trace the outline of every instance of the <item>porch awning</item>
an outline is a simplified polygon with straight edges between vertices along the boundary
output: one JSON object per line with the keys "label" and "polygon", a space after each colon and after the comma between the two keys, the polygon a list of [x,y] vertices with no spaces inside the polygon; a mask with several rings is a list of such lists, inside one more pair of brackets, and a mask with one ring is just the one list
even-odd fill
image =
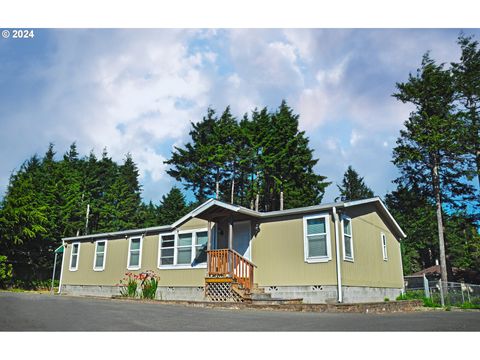
{"label": "porch awning", "polygon": [[54,253],[59,254],[64,252],[64,246],[62,245],[60,246],[56,249],[55,249]]}

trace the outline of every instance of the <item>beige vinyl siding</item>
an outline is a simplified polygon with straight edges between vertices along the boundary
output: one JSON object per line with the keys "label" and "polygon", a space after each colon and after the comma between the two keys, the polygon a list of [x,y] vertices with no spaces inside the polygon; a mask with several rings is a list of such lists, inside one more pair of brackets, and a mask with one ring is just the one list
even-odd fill
{"label": "beige vinyl siding", "polygon": [[[402,272],[400,244],[381,218],[376,211],[374,205],[368,204],[361,207],[347,209],[346,214],[352,218],[352,225],[354,256],[354,262],[342,261],[342,281],[344,286],[359,286],[388,287],[399,288],[403,287],[403,276]],[[382,232],[386,235],[388,260],[384,262],[383,257],[381,237]],[[341,244],[343,252],[343,240]]]}
{"label": "beige vinyl siding", "polygon": [[333,223],[330,215],[330,228],[331,254],[332,260],[320,263],[305,263],[304,256],[303,216],[299,216],[280,221],[279,220],[261,223],[259,232],[252,242],[252,261],[257,267],[254,274],[254,282],[259,284],[259,286],[320,285],[332,285],[336,283],[335,250],[333,227]]}
{"label": "beige vinyl siding", "polygon": [[[253,239],[252,252],[252,261],[258,266],[255,270],[255,282],[262,286],[274,286],[337,285],[334,223],[330,212],[330,230],[331,260],[324,263],[306,263],[304,259],[303,216],[281,221],[274,221],[262,223],[257,237]],[[374,205],[368,204],[348,209],[344,213],[352,218],[352,226],[354,262],[343,261],[343,240],[339,223],[339,235],[341,254],[341,262],[342,282],[343,286],[366,286],[399,288],[403,287],[403,278],[401,260],[400,244],[378,214]],[[380,235],[382,231],[387,237],[387,244],[388,260],[384,262]]]}
{"label": "beige vinyl siding", "polygon": [[[159,234],[145,236],[143,239],[141,259],[141,269],[133,271],[127,269],[128,250],[129,244],[128,238],[107,239],[107,251],[105,263],[105,269],[102,271],[93,271],[93,264],[95,253],[95,241],[84,241],[80,242],[80,255],[77,271],[69,271],[70,256],[72,247],[71,243],[68,243],[64,253],[65,259],[63,269],[63,284],[70,285],[115,285],[124,277],[126,272],[130,272],[137,274],[147,270],[152,270],[160,276],[160,286],[203,286],[206,272],[206,268],[172,269],[158,269]],[[207,222],[199,219],[193,219],[179,228],[182,230],[192,230],[207,227]]]}

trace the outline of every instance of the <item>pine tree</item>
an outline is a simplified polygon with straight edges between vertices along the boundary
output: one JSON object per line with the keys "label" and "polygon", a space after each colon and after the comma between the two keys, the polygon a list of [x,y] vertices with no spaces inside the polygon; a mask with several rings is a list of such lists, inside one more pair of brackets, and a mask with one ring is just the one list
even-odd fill
{"label": "pine tree", "polygon": [[194,190],[197,201],[203,202],[207,196],[214,196],[222,201],[233,202],[261,210],[267,211],[318,204],[322,198],[327,184],[325,177],[315,174],[313,168],[319,160],[313,159],[308,139],[298,128],[298,115],[294,115],[284,100],[277,111],[271,115],[265,108],[260,111],[254,110],[251,121],[245,115],[239,124],[230,112],[229,106],[218,119],[211,108],[201,122],[192,125],[193,129],[190,133],[192,140],[183,148],[175,148],[171,158],[165,162],[171,166],[167,173],[185,184],[185,188]]}
{"label": "pine tree", "polygon": [[343,177],[342,186],[337,185],[338,189],[340,193],[340,201],[349,201],[365,199],[374,197],[374,193],[370,188],[366,186],[362,177],[349,165]]}
{"label": "pine tree", "polygon": [[415,187],[409,188],[399,185],[397,189],[386,195],[385,199],[385,203],[392,215],[396,220],[407,235],[401,242],[402,257],[404,274],[407,275],[435,265],[435,260],[439,259],[438,235],[437,230],[435,205],[430,201]]}
{"label": "pine tree", "polygon": [[480,190],[480,48],[478,42],[473,40],[473,38],[461,35],[458,40],[462,53],[459,63],[452,63],[452,72],[454,76],[454,83],[457,99],[459,100],[461,107],[459,114],[465,129],[464,136],[462,142],[465,147],[465,152],[469,154],[472,163],[473,173],[476,175]]}
{"label": "pine tree", "polygon": [[180,218],[185,215],[190,211],[190,207],[186,204],[185,198],[181,191],[177,187],[173,187],[169,192],[169,193],[163,196],[158,209],[158,225],[169,225],[173,223]]}
{"label": "pine tree", "polygon": [[216,143],[215,137],[217,120],[214,109],[207,109],[207,116],[201,121],[197,123],[191,123],[192,129],[189,133],[193,142],[185,144],[185,148],[176,147],[172,154],[171,159],[164,162],[172,166],[166,172],[178,181],[183,183],[187,189],[191,189],[195,195],[196,199],[201,202],[205,201],[208,197],[215,194],[215,187],[211,187],[216,181],[211,172],[214,167],[211,157],[215,150],[214,147]]}
{"label": "pine tree", "polygon": [[407,83],[396,83],[398,92],[394,96],[400,101],[413,104],[416,108],[405,123],[405,129],[401,131],[395,148],[393,162],[400,169],[401,177],[396,180],[397,184],[403,184],[407,187],[416,186],[425,197],[434,201],[436,208],[442,276],[442,281],[447,281],[447,268],[445,252],[444,227],[442,215],[444,203],[448,203],[453,207],[465,207],[465,201],[472,200],[472,187],[462,181],[466,173],[462,162],[463,158],[461,142],[462,134],[459,120],[453,113],[454,90],[450,73],[443,69],[443,65],[437,65],[426,53],[423,58],[421,69],[418,70],[416,76],[410,75]]}

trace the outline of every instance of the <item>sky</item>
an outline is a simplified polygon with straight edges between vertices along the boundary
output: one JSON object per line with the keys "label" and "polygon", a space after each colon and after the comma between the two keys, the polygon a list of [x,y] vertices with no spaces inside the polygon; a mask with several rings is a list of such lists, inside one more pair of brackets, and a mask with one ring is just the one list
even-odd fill
{"label": "sky", "polygon": [[[338,195],[338,186],[348,165],[356,169],[370,188],[381,197],[394,188],[392,181],[399,175],[391,161],[393,147],[401,129],[412,108],[392,97],[397,82],[403,82],[420,66],[422,55],[427,51],[440,63],[458,62],[460,51],[456,41],[462,29],[437,29],[34,29],[34,39],[0,39],[0,197],[4,195],[10,174],[18,169],[24,160],[36,153],[42,157],[51,141],[59,159],[75,141],[81,154],[86,156],[91,150],[99,157],[105,147],[114,161],[121,162],[129,152],[139,167],[144,201],[157,203],[176,183],[166,172],[164,161],[170,157],[173,146],[181,146],[189,140],[190,122],[199,122],[209,106],[220,112],[230,105],[233,114],[239,118],[256,108],[266,107],[274,111],[284,98],[299,116],[300,129],[305,131],[318,162],[315,170],[333,183],[327,189],[323,202],[333,201]],[[464,29],[464,33],[480,39],[480,29]]]}

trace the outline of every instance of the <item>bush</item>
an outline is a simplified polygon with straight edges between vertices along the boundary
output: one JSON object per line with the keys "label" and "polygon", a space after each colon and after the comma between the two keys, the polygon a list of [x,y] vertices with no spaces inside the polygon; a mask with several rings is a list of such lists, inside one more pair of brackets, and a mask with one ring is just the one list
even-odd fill
{"label": "bush", "polygon": [[8,263],[7,262],[7,257],[2,255],[0,255],[0,288],[5,288],[11,283],[12,279],[12,265]]}
{"label": "bush", "polygon": [[425,297],[421,300],[423,300],[423,306],[426,307],[430,307],[434,308],[441,307],[441,305],[435,302],[430,298]]}
{"label": "bush", "polygon": [[153,271],[148,271],[145,273],[141,274],[141,278],[143,274],[143,279],[141,284],[142,298],[147,299],[155,299],[158,286],[158,282],[159,278]]}
{"label": "bush", "polygon": [[[152,271],[148,270],[148,271],[138,274],[134,274],[129,272],[124,274],[127,275],[116,285],[120,287],[120,294],[125,297],[137,297],[137,291],[140,287],[140,294],[141,298],[148,299],[155,299],[156,293],[158,287],[159,277]],[[142,281],[141,282],[139,287],[138,281]]]}
{"label": "bush", "polygon": [[385,297],[384,300],[386,302],[387,302],[391,300],[387,297]]}
{"label": "bush", "polygon": [[417,300],[415,299],[422,300],[424,297],[424,292],[421,290],[416,290],[414,291],[409,291],[402,294],[397,297],[396,300]]}
{"label": "bush", "polygon": [[460,308],[465,309],[480,309],[480,304],[475,304],[471,302],[466,302],[462,304],[461,303]]}
{"label": "bush", "polygon": [[118,285],[119,287],[120,285],[120,292],[122,296],[127,297],[135,297],[137,292],[137,283],[138,275],[135,275],[131,273],[125,273],[126,276],[122,279],[120,281]]}

